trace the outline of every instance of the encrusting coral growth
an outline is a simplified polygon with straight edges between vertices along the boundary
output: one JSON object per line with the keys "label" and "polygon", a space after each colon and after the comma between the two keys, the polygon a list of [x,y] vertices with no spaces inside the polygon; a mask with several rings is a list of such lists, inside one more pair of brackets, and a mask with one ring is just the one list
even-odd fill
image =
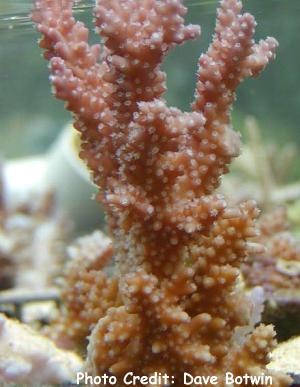
{"label": "encrusting coral growth", "polygon": [[[50,62],[51,79],[56,97],[67,102],[67,108],[74,113],[76,128],[81,132],[82,146],[81,157],[86,161],[100,190],[99,199],[105,207],[117,264],[117,279],[121,303],[103,311],[89,338],[87,369],[93,376],[109,372],[121,377],[127,371],[150,376],[155,370],[175,376],[175,386],[182,386],[183,371],[196,375],[219,375],[219,386],[225,386],[223,376],[227,370],[237,375],[257,375],[264,373],[273,375],[273,386],[288,386],[289,377],[266,370],[268,355],[275,343],[273,328],[262,325],[244,337],[236,328],[248,325],[251,313],[251,302],[235,288],[241,263],[249,252],[260,251],[261,247],[246,241],[257,234],[253,223],[259,212],[253,202],[246,202],[235,208],[227,208],[224,198],[213,192],[219,185],[221,175],[228,171],[227,165],[239,152],[239,136],[231,129],[230,110],[237,86],[245,78],[258,75],[273,57],[277,42],[272,37],[254,44],[255,19],[249,13],[242,13],[242,3],[237,0],[222,0],[218,12],[215,36],[206,54],[201,54],[193,110],[189,114],[168,106],[162,98],[165,88],[165,75],[159,67],[169,49],[199,35],[199,26],[185,26],[183,16],[187,12],[180,0],[108,0],[98,0],[95,10],[95,22],[104,44],[102,53],[98,45],[88,46],[88,30],[72,17],[72,0],[35,0],[33,18],[43,36],[40,44]],[[103,292],[99,305],[108,303]]]}
{"label": "encrusting coral growth", "polygon": [[242,270],[245,280],[246,286],[263,286],[267,294],[271,294],[281,289],[300,289],[300,247],[299,243],[291,233],[287,213],[285,208],[281,207],[270,213],[262,215],[258,223],[260,233],[256,240],[259,243],[263,244],[266,248],[263,254],[255,254],[248,259],[242,266]]}
{"label": "encrusting coral growth", "polygon": [[278,339],[282,341],[299,334],[300,322],[299,316],[300,304],[300,249],[299,240],[292,234],[286,208],[280,207],[271,212],[267,212],[260,217],[258,221],[259,234],[254,240],[258,243],[265,245],[265,251],[262,253],[250,255],[241,267],[244,281],[246,288],[251,289],[257,286],[261,286],[264,290],[265,296],[265,308],[261,319],[266,323],[271,323],[275,325]]}

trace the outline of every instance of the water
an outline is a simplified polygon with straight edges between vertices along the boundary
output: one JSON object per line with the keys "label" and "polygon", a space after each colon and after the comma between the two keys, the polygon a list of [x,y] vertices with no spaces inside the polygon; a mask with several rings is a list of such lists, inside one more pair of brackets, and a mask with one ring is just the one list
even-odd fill
{"label": "water", "polygon": [[[41,57],[41,52],[37,45],[38,35],[35,31],[28,15],[31,8],[31,0],[20,1],[2,0],[0,6],[0,69],[1,73],[0,108],[0,132],[1,138],[0,153],[7,158],[24,156],[45,151],[56,137],[62,127],[70,118],[60,102],[55,100],[50,93],[47,65]],[[244,7],[255,15],[258,23],[257,38],[263,38],[268,35],[276,37],[280,43],[276,60],[272,63],[258,80],[248,80],[240,87],[233,114],[236,129],[243,132],[245,115],[252,115],[256,117],[262,130],[262,134],[266,141],[271,140],[283,145],[288,142],[300,145],[300,133],[299,129],[300,115],[299,69],[300,65],[299,42],[299,20],[300,4],[299,0],[263,0],[244,0]],[[216,0],[188,0],[186,3],[189,9],[188,21],[202,25],[202,37],[196,41],[188,43],[171,52],[166,61],[164,66],[168,74],[168,90],[167,97],[170,104],[187,109],[192,98],[197,62],[200,53],[206,49],[210,41],[214,26],[216,4]],[[75,8],[75,15],[92,27],[91,1],[82,1]],[[93,42],[99,39],[91,32],[91,38]]]}

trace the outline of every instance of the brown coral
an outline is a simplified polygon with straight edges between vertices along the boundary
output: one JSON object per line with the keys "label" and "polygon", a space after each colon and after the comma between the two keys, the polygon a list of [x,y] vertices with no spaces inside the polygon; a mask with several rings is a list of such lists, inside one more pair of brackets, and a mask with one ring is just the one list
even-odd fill
{"label": "brown coral", "polygon": [[[230,112],[236,88],[244,78],[258,75],[274,55],[277,42],[270,37],[254,45],[253,39],[255,24],[254,17],[241,11],[241,2],[236,0],[222,0],[218,12],[215,37],[206,54],[200,57],[193,112],[185,113],[175,108],[169,108],[161,97],[165,89],[165,75],[158,66],[170,48],[198,35],[199,27],[184,25],[185,8],[179,0],[144,0],[137,2],[133,0],[98,0],[95,12],[97,28],[103,39],[102,61],[98,64],[99,46],[88,46],[88,30],[72,17],[72,0],[36,0],[33,18],[43,36],[40,44],[50,62],[51,80],[57,97],[67,101],[67,108],[75,114],[75,126],[81,132],[82,144],[81,157],[86,161],[100,190],[99,198],[106,208],[118,269],[118,285],[122,303],[105,311],[93,330],[89,341],[87,367],[95,375],[111,372],[120,377],[128,370],[140,375],[151,375],[155,370],[175,376],[175,386],[181,386],[183,371],[198,375],[220,375],[220,386],[224,386],[223,376],[226,370],[253,375],[265,372],[269,351],[274,347],[273,328],[261,326],[250,335],[237,337],[236,328],[247,325],[250,320],[250,300],[238,294],[236,283],[241,263],[249,252],[260,252],[260,247],[246,241],[255,235],[254,220],[259,212],[251,201],[230,210],[222,196],[214,193],[232,158],[239,154],[239,136],[231,129]],[[289,378],[274,373],[273,386],[286,386]]]}
{"label": "brown coral", "polygon": [[116,278],[111,278],[101,270],[108,263],[112,256],[112,247],[110,239],[104,236],[99,230],[92,234],[78,239],[68,248],[68,255],[69,261],[66,267],[63,282],[63,288],[61,293],[62,309],[54,322],[43,332],[54,340],[58,346],[69,349],[74,349],[84,354],[87,344],[87,337],[90,333],[92,328],[105,313],[108,308],[112,306],[118,305],[118,284]]}

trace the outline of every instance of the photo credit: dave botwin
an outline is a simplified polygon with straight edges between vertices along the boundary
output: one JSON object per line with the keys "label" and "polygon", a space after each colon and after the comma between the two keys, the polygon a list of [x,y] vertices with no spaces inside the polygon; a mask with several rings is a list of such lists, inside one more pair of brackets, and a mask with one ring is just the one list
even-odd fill
{"label": "photo credit: dave botwin", "polygon": [[[115,376],[109,374],[105,374],[97,376],[92,376],[85,372],[77,372],[76,383],[77,385],[86,384],[108,386],[120,385],[119,384],[121,380],[122,385],[135,386],[146,385],[150,386],[159,385],[171,385],[177,382],[176,381],[174,376],[159,372],[155,372],[151,375],[135,375],[133,372],[129,371],[120,380]],[[247,386],[273,386],[273,380],[272,376],[263,374],[259,375],[250,375],[246,374],[242,375],[235,375],[231,372],[228,372],[224,375],[201,375],[193,376],[191,373],[183,372],[183,386],[210,386],[215,385],[236,386],[240,385]]]}
{"label": "photo credit: dave botwin", "polygon": [[[237,376],[230,372],[226,372],[223,378],[222,382],[229,386],[247,385],[252,386],[273,386],[273,380],[272,376],[262,374],[260,375],[247,375],[249,374],[241,375],[237,375]],[[198,376],[194,376],[184,371],[183,383],[185,386],[194,385],[192,386],[199,385],[218,385],[221,381],[219,376],[214,375]]]}

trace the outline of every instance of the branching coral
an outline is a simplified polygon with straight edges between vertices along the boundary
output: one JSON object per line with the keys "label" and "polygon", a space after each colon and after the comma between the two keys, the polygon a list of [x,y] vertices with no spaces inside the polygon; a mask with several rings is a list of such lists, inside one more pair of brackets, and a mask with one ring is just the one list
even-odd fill
{"label": "branching coral", "polygon": [[[117,263],[121,304],[108,309],[93,329],[88,346],[87,368],[94,375],[110,372],[120,377],[128,370],[140,375],[150,375],[156,370],[175,376],[175,386],[181,386],[183,371],[198,375],[220,375],[220,386],[224,386],[223,376],[229,369],[237,375],[257,375],[265,371],[269,351],[274,347],[274,333],[271,327],[260,326],[251,334],[237,339],[236,328],[247,325],[250,318],[250,302],[235,289],[241,263],[249,252],[260,251],[260,247],[247,241],[256,234],[254,224],[258,211],[252,202],[243,203],[237,208],[228,208],[223,197],[213,192],[219,185],[220,176],[228,171],[228,164],[239,152],[239,136],[231,129],[230,110],[237,86],[245,78],[258,75],[273,57],[277,43],[272,37],[254,44],[255,19],[249,13],[242,13],[242,3],[237,0],[222,0],[218,12],[215,36],[206,54],[200,56],[193,110],[189,114],[168,106],[162,98],[165,87],[165,75],[160,69],[161,62],[171,47],[199,36],[199,26],[184,26],[185,8],[179,0],[118,0],[98,0],[95,10],[95,22],[104,44],[102,51],[98,45],[88,46],[88,30],[72,17],[72,0],[35,0],[33,18],[43,36],[40,44],[50,62],[51,79],[56,97],[67,102],[67,108],[74,113],[76,128],[81,132],[82,146],[81,157],[86,161],[100,190],[99,198],[105,207]],[[286,386],[289,378],[274,373],[273,386]]]}
{"label": "branching coral", "polygon": [[68,249],[68,253],[69,261],[65,270],[63,290],[61,295],[63,308],[58,317],[46,330],[47,335],[51,337],[59,346],[64,348],[75,349],[80,352],[84,352],[87,345],[87,337],[90,333],[92,328],[105,313],[109,307],[118,305],[118,283],[116,278],[111,278],[101,270],[108,263],[112,256],[112,247],[110,239],[102,234],[99,230],[90,235],[79,238]]}

